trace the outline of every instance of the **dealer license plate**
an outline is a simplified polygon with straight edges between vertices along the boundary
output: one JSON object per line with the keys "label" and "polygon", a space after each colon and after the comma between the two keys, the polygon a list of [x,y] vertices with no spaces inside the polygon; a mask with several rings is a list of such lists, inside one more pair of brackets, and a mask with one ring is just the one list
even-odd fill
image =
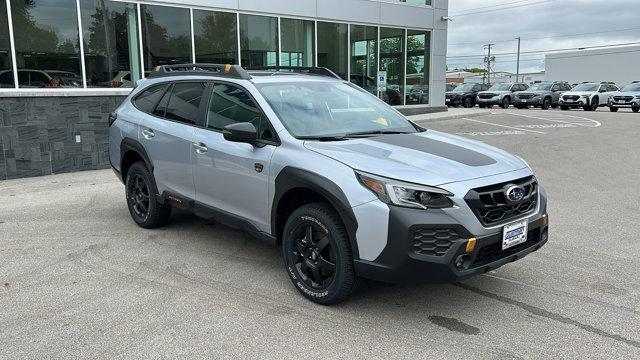
{"label": "dealer license plate", "polygon": [[504,226],[503,233],[502,249],[505,250],[515,246],[523,243],[527,241],[527,235],[528,223],[525,219],[524,221],[515,222]]}
{"label": "dealer license plate", "polygon": [[525,99],[523,99],[522,102],[525,103],[528,101]]}

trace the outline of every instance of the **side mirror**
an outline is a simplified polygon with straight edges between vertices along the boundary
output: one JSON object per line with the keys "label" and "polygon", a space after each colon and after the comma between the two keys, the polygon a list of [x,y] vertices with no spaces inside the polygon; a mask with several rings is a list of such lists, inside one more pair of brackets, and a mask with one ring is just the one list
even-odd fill
{"label": "side mirror", "polygon": [[233,142],[248,143],[254,146],[257,142],[257,131],[255,127],[252,123],[246,122],[242,122],[228,125],[223,128],[223,135],[225,140]]}

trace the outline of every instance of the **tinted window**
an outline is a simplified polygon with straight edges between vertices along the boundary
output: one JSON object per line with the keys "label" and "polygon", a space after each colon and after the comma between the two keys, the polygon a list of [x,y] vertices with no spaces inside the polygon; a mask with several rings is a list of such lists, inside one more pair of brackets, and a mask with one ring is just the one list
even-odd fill
{"label": "tinted window", "polygon": [[147,113],[152,113],[161,96],[163,95],[169,84],[162,84],[153,86],[145,90],[139,95],[134,99],[134,105],[140,110]]}
{"label": "tinted window", "polygon": [[173,86],[171,85],[169,89],[165,92],[161,99],[158,103],[154,111],[153,112],[154,115],[164,118],[166,113],[166,111],[171,95]]}
{"label": "tinted window", "polygon": [[205,83],[190,83],[184,82],[174,84],[171,92],[171,96],[166,109],[165,118],[189,124],[195,124],[199,108],[206,85]]}
{"label": "tinted window", "polygon": [[209,105],[206,123],[207,128],[217,130],[222,130],[225,126],[236,123],[249,122],[253,124],[257,130],[259,139],[270,140],[274,140],[273,133],[266,118],[262,114],[260,110],[247,93],[242,89],[235,86],[224,84],[215,84]]}

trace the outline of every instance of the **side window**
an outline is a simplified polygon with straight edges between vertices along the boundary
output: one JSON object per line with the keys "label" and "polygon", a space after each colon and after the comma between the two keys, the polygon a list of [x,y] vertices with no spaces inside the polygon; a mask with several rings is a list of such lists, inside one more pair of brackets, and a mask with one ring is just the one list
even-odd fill
{"label": "side window", "polygon": [[171,120],[193,125],[195,125],[200,105],[206,86],[206,84],[201,82],[179,82],[174,84],[172,89],[170,98],[166,107],[165,118]]}
{"label": "side window", "polygon": [[165,92],[169,84],[161,84],[159,85],[152,86],[145,90],[133,100],[134,105],[140,110],[147,113],[151,114],[159,100]]}
{"label": "side window", "polygon": [[551,89],[552,92],[558,91],[560,90],[560,86],[558,84],[554,84]]}
{"label": "side window", "polygon": [[611,84],[610,86],[609,84],[609,90],[610,92],[614,92],[620,90],[617,87],[617,86]]}
{"label": "side window", "polygon": [[530,86],[526,84],[521,84],[520,87],[521,85],[521,90],[523,91],[527,90]]}
{"label": "side window", "polygon": [[251,97],[242,88],[227,84],[215,84],[208,108],[206,123],[207,128],[220,131],[226,126],[234,123],[251,122],[255,127],[258,134],[258,139],[273,141],[275,137],[269,123]]}

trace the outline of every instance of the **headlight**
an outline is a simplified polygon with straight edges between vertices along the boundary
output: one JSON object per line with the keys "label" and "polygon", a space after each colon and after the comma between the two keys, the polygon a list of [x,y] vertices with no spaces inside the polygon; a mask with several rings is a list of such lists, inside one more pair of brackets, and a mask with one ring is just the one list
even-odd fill
{"label": "headlight", "polygon": [[581,95],[582,98],[587,99],[591,96],[589,95]]}
{"label": "headlight", "polygon": [[404,207],[424,209],[433,208],[445,208],[452,207],[453,203],[450,198],[454,195],[445,190],[434,187],[403,182],[366,173],[355,171],[356,175],[361,184],[378,196],[380,200],[388,204]]}
{"label": "headlight", "polygon": [[636,95],[638,96],[635,96],[635,99],[640,99],[640,95]]}

